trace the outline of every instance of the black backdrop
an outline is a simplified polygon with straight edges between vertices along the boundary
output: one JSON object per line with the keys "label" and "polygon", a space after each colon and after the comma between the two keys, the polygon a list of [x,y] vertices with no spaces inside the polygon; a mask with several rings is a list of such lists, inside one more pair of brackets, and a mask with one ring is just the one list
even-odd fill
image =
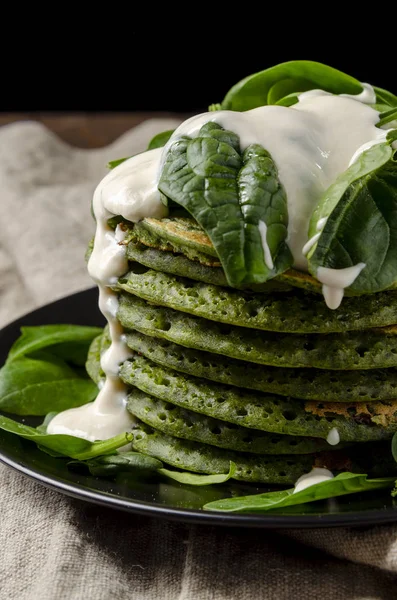
{"label": "black backdrop", "polygon": [[[185,31],[183,23],[166,26],[161,36],[145,29],[129,31],[128,36],[109,26],[98,35],[97,24],[64,33],[60,30],[46,29],[42,36],[34,32],[34,37],[25,39],[24,52],[13,52],[4,44],[1,78],[0,111],[170,111],[191,113],[205,111],[209,104],[221,101],[230,87],[247,75],[284,61],[299,59],[316,60],[345,71],[359,79],[390,90],[397,94],[396,53],[392,36],[387,35],[387,27],[377,25],[373,14],[364,25],[349,27],[341,17],[337,28],[326,29],[327,18],[323,18],[321,28],[299,26],[275,40],[265,36],[263,27],[260,32],[248,30],[248,35],[243,40],[238,29],[224,32],[203,25],[201,33]],[[279,31],[268,27],[266,31]]]}

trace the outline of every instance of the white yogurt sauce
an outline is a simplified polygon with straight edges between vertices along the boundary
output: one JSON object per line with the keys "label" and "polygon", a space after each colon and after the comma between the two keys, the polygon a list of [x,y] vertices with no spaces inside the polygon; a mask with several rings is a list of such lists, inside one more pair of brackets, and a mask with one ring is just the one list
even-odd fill
{"label": "white yogurt sauce", "polygon": [[327,221],[328,217],[322,217],[324,218],[320,218],[317,223],[316,228],[317,231],[322,231]]}
{"label": "white yogurt sauce", "polygon": [[326,439],[327,443],[331,445],[335,445],[339,444],[340,440],[340,436],[337,427],[336,429],[335,427],[330,430]]}
{"label": "white yogurt sauce", "polygon": [[343,298],[344,293],[344,289],[348,287],[353,283],[360,273],[365,267],[365,263],[359,263],[350,267],[339,269],[334,269],[323,267],[319,267],[316,274],[318,281],[323,284],[322,289],[323,295],[328,308],[335,309],[339,307]]}
{"label": "white yogurt sauce", "polygon": [[274,266],[273,260],[271,254],[270,249],[267,242],[267,226],[263,221],[259,221],[258,226],[259,232],[261,237],[261,241],[264,254],[264,258],[266,266],[271,270]]}
{"label": "white yogurt sauce", "polygon": [[[356,95],[346,94],[341,94],[337,97],[343,97],[353,99],[364,104],[376,104],[376,94],[374,89],[372,85],[367,83],[361,83],[362,88],[363,88],[362,92]],[[298,101],[300,102],[308,98],[322,96],[332,96],[331,93],[324,90],[318,89],[314,89],[306,92],[301,93],[298,97]]]}
{"label": "white yogurt sauce", "polygon": [[322,232],[323,231],[319,231],[309,239],[303,247],[302,250],[302,254],[306,257],[310,250],[313,247],[320,237]]}
{"label": "white yogurt sauce", "polygon": [[296,481],[294,490],[293,494],[299,492],[315,484],[330,480],[334,477],[331,471],[327,469],[323,468],[316,468],[318,467],[312,469],[309,473],[303,475]]}
{"label": "white yogurt sauce", "polygon": [[[294,267],[307,271],[306,255],[317,239],[307,239],[310,216],[321,195],[364,149],[385,139],[387,131],[377,128],[379,113],[366,104],[374,101],[374,90],[367,84],[363,84],[363,92],[356,96],[336,96],[316,89],[300,95],[298,104],[291,107],[266,106],[243,112],[219,111],[200,114],[187,120],[178,127],[165,147],[145,152],[125,161],[111,171],[99,184],[94,194],[93,209],[97,224],[94,248],[88,264],[88,271],[99,288],[99,305],[109,324],[111,346],[101,358],[101,365],[107,377],[95,401],[85,406],[60,413],[49,424],[48,433],[67,433],[92,440],[105,439],[128,430],[133,422],[126,409],[126,388],[118,378],[119,365],[130,356],[121,327],[116,318],[118,304],[116,295],[110,288],[128,269],[122,229],[118,227],[114,232],[106,223],[111,216],[120,215],[129,221],[136,222],[146,217],[163,218],[168,211],[162,203],[158,189],[158,182],[165,156],[171,144],[183,135],[195,137],[203,124],[213,121],[239,135],[242,150],[252,143],[260,144],[269,151],[278,169],[280,180],[286,190],[289,218],[287,242],[294,257]],[[361,263],[347,269],[319,268],[317,276],[323,285],[324,298],[330,309],[339,306],[345,288],[352,284],[365,265]],[[259,225],[265,262],[269,269],[273,268],[273,260],[267,241],[267,224],[261,221]],[[316,227],[319,235],[327,219],[321,219]]]}
{"label": "white yogurt sauce", "polygon": [[168,212],[161,202],[157,186],[157,171],[161,150],[156,149],[136,156],[122,163],[110,172],[100,183],[94,193],[93,208],[97,225],[93,250],[88,265],[89,274],[99,287],[99,308],[108,321],[111,344],[109,348],[101,357],[101,366],[106,376],[105,383],[101,385],[96,400],[81,407],[70,409],[59,414],[49,423],[47,431],[52,434],[62,433],[85,438],[92,441],[107,439],[131,429],[133,420],[126,408],[127,388],[119,378],[119,367],[131,354],[125,341],[123,330],[116,317],[118,306],[117,296],[109,286],[128,270],[128,263],[125,252],[125,246],[121,244],[125,235],[119,226],[114,232],[107,223],[108,219],[117,214],[135,223],[145,217],[163,218]]}

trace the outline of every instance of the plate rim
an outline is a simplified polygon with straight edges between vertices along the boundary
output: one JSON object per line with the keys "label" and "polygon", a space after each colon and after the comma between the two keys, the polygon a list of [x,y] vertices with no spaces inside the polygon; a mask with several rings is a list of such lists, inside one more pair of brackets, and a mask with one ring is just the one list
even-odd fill
{"label": "plate rim", "polygon": [[69,484],[21,464],[4,454],[0,447],[0,462],[49,489],[73,498],[109,508],[144,516],[163,518],[168,520],[201,525],[216,525],[236,527],[277,529],[298,528],[322,528],[344,526],[365,526],[397,522],[397,508],[391,508],[383,510],[357,511],[350,513],[311,515],[281,515],[273,513],[228,513],[171,507],[154,503],[129,499],[91,490],[77,483]]}
{"label": "plate rim", "polygon": [[[37,469],[29,467],[8,455],[0,445],[0,462],[48,488],[71,497],[98,505],[136,514],[193,524],[216,525],[235,527],[279,529],[292,528],[321,528],[343,526],[364,526],[397,522],[397,506],[383,509],[376,509],[357,511],[346,513],[331,513],[300,515],[284,515],[272,513],[230,513],[174,507],[152,502],[141,501],[109,494],[103,491],[95,491],[75,482],[68,483],[53,475],[48,475]],[[90,287],[59,298],[22,315],[8,324],[0,330],[0,346],[4,335],[8,331],[26,324],[35,315],[46,312],[52,307],[83,298],[86,300],[90,295],[97,293],[97,287]]]}

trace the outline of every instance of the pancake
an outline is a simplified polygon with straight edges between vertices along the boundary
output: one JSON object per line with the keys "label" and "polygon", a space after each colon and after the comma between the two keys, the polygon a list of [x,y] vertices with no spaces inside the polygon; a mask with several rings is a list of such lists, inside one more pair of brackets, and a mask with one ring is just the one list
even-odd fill
{"label": "pancake", "polygon": [[390,458],[390,449],[382,445],[376,448],[371,444],[371,452],[364,456],[352,451],[326,452],[310,455],[263,456],[245,453],[239,453],[165,435],[141,424],[135,429],[132,445],[135,450],[156,458],[176,468],[201,473],[228,473],[231,460],[235,463],[237,468],[233,478],[238,480],[292,486],[301,475],[310,471],[313,466],[331,469],[335,474],[344,471],[367,473],[372,477],[379,477],[396,472],[396,465]]}
{"label": "pancake", "polygon": [[132,444],[133,449],[148,455],[158,458],[169,465],[182,469],[200,473],[228,473],[231,460],[236,464],[236,473],[232,478],[249,482],[256,482],[287,485],[292,484],[304,473],[310,471],[314,461],[312,455],[284,456],[280,458],[276,456],[263,456],[255,454],[241,453],[218,448],[188,440],[183,440],[163,434],[141,424],[134,432]]}
{"label": "pancake", "polygon": [[[321,369],[296,369],[269,367],[227,358],[223,356],[191,349],[163,340],[144,335],[136,331],[130,331],[126,336],[128,344],[131,349],[158,364],[181,372],[228,385],[286,396],[293,396],[297,399],[347,403],[392,400],[397,397],[397,369],[393,368],[356,371],[328,371]],[[105,329],[104,335],[94,339],[89,350],[86,368],[90,377],[97,383],[104,375],[99,365],[100,353],[107,349],[110,343]]]}
{"label": "pancake", "polygon": [[259,330],[289,333],[334,333],[388,326],[397,323],[397,292],[393,291],[346,299],[338,311],[334,311],[328,308],[321,297],[299,292],[280,294],[253,294],[219,287],[209,284],[201,283],[150,269],[143,272],[130,271],[127,275],[119,278],[117,288],[155,304],[221,323]]}
{"label": "pancake", "polygon": [[364,371],[330,371],[314,369],[294,369],[269,367],[227,358],[223,356],[186,348],[170,342],[144,335],[138,332],[130,331],[127,337],[129,347],[156,363],[169,368],[224,384],[307,400],[316,400],[330,402],[368,402],[376,400],[386,400],[395,398],[397,394],[397,369],[376,369]]}
{"label": "pancake", "polygon": [[[182,254],[175,254],[171,252],[165,252],[142,245],[130,242],[127,246],[126,251],[128,259],[155,270],[158,271],[182,277],[187,277],[194,280],[218,286],[229,287],[223,270],[220,266],[209,267],[196,261],[190,260]],[[293,288],[277,280],[271,280],[266,283],[254,286],[250,286],[250,288],[263,293],[270,292],[284,292]]]}
{"label": "pancake", "polygon": [[175,405],[224,421],[249,428],[287,435],[318,437],[326,439],[332,429],[336,428],[341,442],[361,442],[390,439],[397,428],[397,401],[353,404],[342,405],[343,414],[337,414],[341,406],[330,403],[305,403],[295,399],[248,391],[234,387],[217,384],[195,377],[185,375],[162,367],[141,356],[134,356],[129,360],[124,362],[120,369],[120,377],[126,384],[134,386],[144,392]]}
{"label": "pancake", "polygon": [[278,367],[299,368],[315,368],[333,370],[351,370],[376,369],[395,367],[397,363],[397,328],[392,327],[339,334],[317,335],[296,335],[273,333],[220,324],[170,309],[151,305],[128,293],[119,295],[119,305],[117,316],[123,327],[141,332],[146,335],[168,340],[180,345],[254,363]]}
{"label": "pancake", "polygon": [[110,344],[109,338],[105,334],[95,337],[91,344],[87,355],[87,359],[85,365],[86,370],[90,378],[98,385],[99,381],[105,377],[100,364],[100,358],[102,351],[104,345],[107,344],[108,347]]}
{"label": "pancake", "polygon": [[308,454],[335,448],[321,439],[272,434],[266,432],[245,428],[184,409],[170,403],[160,400],[133,388],[128,397],[128,411],[141,421],[162,433],[176,437],[195,441],[226,449],[257,454],[275,455],[294,454]]}
{"label": "pancake", "polygon": [[[165,219],[146,218],[133,226],[131,225],[132,232],[129,238],[134,242],[139,242],[145,245],[162,250],[182,254],[192,260],[196,260],[204,265],[213,266],[220,266],[220,263],[210,239],[194,219],[190,217],[181,218],[172,216]],[[293,269],[289,269],[276,278],[280,282],[315,293],[321,294],[322,284],[309,274]],[[351,290],[345,289],[345,296],[353,295]]]}
{"label": "pancake", "polygon": [[162,251],[179,253],[183,254],[192,261],[197,261],[202,265],[220,267],[221,264],[214,248],[208,237],[193,219],[187,218],[166,218],[159,220],[150,218],[146,218],[135,224],[131,229],[126,241],[138,242],[150,247],[156,248]]}

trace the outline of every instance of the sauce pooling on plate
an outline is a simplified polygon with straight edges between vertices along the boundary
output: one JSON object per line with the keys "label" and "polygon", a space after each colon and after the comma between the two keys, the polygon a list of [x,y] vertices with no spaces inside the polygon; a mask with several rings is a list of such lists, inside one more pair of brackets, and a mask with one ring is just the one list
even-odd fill
{"label": "sauce pooling on plate", "polygon": [[315,467],[310,472],[303,475],[296,481],[293,494],[299,492],[307,488],[322,482],[330,480],[334,477],[333,473],[327,469],[323,468],[319,468]]}
{"label": "sauce pooling on plate", "polygon": [[[106,439],[130,429],[134,421],[126,409],[127,389],[118,376],[120,366],[130,355],[121,326],[117,319],[118,299],[111,287],[128,269],[122,230],[119,226],[114,230],[107,224],[110,218],[119,215],[132,222],[137,222],[146,217],[161,218],[167,215],[167,209],[161,201],[158,183],[165,156],[171,144],[184,135],[195,137],[204,123],[213,121],[239,135],[241,150],[254,143],[260,144],[270,153],[277,167],[280,180],[286,190],[289,216],[287,243],[292,253],[296,269],[307,271],[307,254],[320,235],[326,219],[318,221],[316,236],[308,241],[308,227],[311,214],[322,194],[349,165],[366,149],[385,140],[388,131],[377,127],[380,113],[367,105],[376,99],[372,86],[363,83],[363,92],[356,96],[336,96],[320,90],[313,90],[300,95],[298,104],[291,107],[275,106],[264,106],[244,112],[222,111],[204,113],[188,119],[177,128],[164,148],[155,149],[137,155],[117,166],[100,182],[94,193],[93,208],[97,225],[93,251],[88,264],[88,272],[99,288],[99,308],[108,321],[111,345],[101,358],[101,366],[106,378],[95,401],[86,405],[60,413],[48,424],[48,433],[65,433],[92,440]],[[347,269],[319,269],[318,279],[323,285],[324,298],[329,308],[336,309],[342,300],[345,288],[352,284],[366,264],[360,263]],[[266,222],[261,221],[259,225],[265,261],[270,269],[273,264],[266,238],[267,232]]]}

